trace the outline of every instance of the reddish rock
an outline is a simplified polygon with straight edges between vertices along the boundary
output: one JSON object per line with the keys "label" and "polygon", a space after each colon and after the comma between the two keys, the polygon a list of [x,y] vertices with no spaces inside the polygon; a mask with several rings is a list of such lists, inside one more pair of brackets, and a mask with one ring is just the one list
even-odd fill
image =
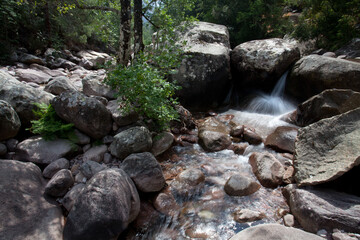
{"label": "reddish rock", "polygon": [[294,153],[295,143],[295,142],[297,135],[297,128],[293,127],[283,126],[276,128],[276,130],[267,137],[265,142],[265,146],[266,146],[280,152],[287,152]]}
{"label": "reddish rock", "polygon": [[260,135],[255,132],[255,129],[245,126],[244,128],[243,137],[245,141],[251,144],[256,145],[261,144],[263,141]]}

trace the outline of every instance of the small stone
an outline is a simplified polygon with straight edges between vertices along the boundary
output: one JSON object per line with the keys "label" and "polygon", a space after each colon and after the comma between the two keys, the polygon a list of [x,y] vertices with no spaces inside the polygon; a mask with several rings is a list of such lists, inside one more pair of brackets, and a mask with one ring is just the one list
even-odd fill
{"label": "small stone", "polygon": [[2,156],[6,154],[7,152],[7,148],[5,144],[0,143],[0,156]]}
{"label": "small stone", "polygon": [[327,231],[325,229],[322,229],[318,230],[316,234],[319,236],[326,238],[327,238]]}
{"label": "small stone", "polygon": [[332,239],[335,240],[356,240],[359,238],[349,236],[348,234],[340,232],[334,232],[332,235]]}
{"label": "small stone", "polygon": [[293,166],[290,166],[286,168],[283,176],[283,182],[286,184],[290,184],[295,182],[293,181],[295,181],[293,176],[295,171]]}
{"label": "small stone", "polygon": [[203,172],[201,170],[197,169],[188,169],[182,172],[181,172],[177,178],[177,181],[184,183],[186,183],[191,186],[195,186],[199,184],[205,180],[205,176]]}
{"label": "small stone", "polygon": [[104,155],[107,152],[108,148],[106,145],[99,145],[101,146],[96,146],[91,148],[84,153],[83,158],[84,161],[94,161],[99,163],[103,161]]}
{"label": "small stone", "polygon": [[245,141],[249,143],[254,145],[258,145],[262,143],[263,141],[260,135],[257,134],[253,128],[245,127],[244,126],[243,138]]}
{"label": "small stone", "polygon": [[87,179],[89,179],[94,175],[99,172],[107,168],[103,165],[99,164],[99,163],[94,161],[88,160],[89,161],[85,161],[80,167],[80,170]]}
{"label": "small stone", "polygon": [[179,205],[177,204],[175,199],[171,193],[160,193],[156,198],[154,202],[154,205],[155,209],[162,213],[166,215],[172,216],[177,214],[180,209]]}
{"label": "small stone", "polygon": [[239,155],[243,155],[246,149],[249,145],[248,143],[235,143],[237,144],[233,144],[230,146],[230,150],[233,150],[235,154]]}
{"label": "small stone", "polygon": [[284,221],[284,225],[290,227],[294,227],[295,223],[295,219],[293,215],[291,214],[286,214],[283,218]]}
{"label": "small stone", "polygon": [[231,130],[230,135],[233,137],[242,138],[244,131],[244,125],[238,125],[234,127]]}
{"label": "small stone", "polygon": [[56,160],[48,165],[44,170],[43,172],[43,176],[46,178],[51,178],[59,171],[63,169],[68,169],[70,165],[69,161],[68,160],[64,158],[59,158],[61,159]]}
{"label": "small stone", "polygon": [[234,216],[234,220],[237,222],[242,223],[251,222],[255,221],[260,220],[266,217],[266,216],[264,213],[256,211],[253,211],[249,209],[242,209],[237,211],[233,214]]}
{"label": "small stone", "polygon": [[87,179],[82,172],[78,172],[75,177],[75,183],[86,183]]}
{"label": "small stone", "polygon": [[112,155],[109,153],[105,153],[104,156],[104,160],[102,161],[106,164],[109,164],[112,160]]}
{"label": "small stone", "polygon": [[6,141],[6,145],[8,149],[8,151],[13,152],[16,150],[17,144],[20,142],[16,139],[10,139]]}
{"label": "small stone", "polygon": [[108,135],[106,136],[102,139],[102,142],[105,144],[110,144],[114,141],[114,137],[109,135]]}
{"label": "small stone", "polygon": [[255,193],[259,188],[260,190],[260,185],[256,182],[251,179],[251,178],[238,174],[231,176],[227,181],[224,187],[225,192],[229,195],[232,196],[246,196]]}
{"label": "small stone", "polygon": [[45,194],[55,197],[61,197],[65,195],[68,190],[74,183],[74,179],[69,169],[62,169],[54,175],[52,179],[48,182],[45,188]]}

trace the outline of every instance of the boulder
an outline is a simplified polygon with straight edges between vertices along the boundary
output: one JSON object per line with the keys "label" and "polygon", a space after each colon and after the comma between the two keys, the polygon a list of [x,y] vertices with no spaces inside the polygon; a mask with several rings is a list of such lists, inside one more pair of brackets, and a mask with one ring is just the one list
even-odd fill
{"label": "boulder", "polygon": [[51,77],[51,76],[41,71],[40,71],[33,69],[16,69],[16,77],[21,81],[30,82],[38,84],[43,84],[48,82]]}
{"label": "boulder", "polygon": [[156,192],[161,190],[165,185],[165,179],[160,165],[152,154],[148,152],[143,152],[145,153],[140,153],[132,154],[125,158],[121,165],[121,167],[130,177],[134,182],[138,190],[145,192]]}
{"label": "boulder", "polygon": [[231,54],[231,60],[233,68],[235,71],[235,76],[242,82],[235,83],[241,87],[261,89],[265,90],[269,90],[274,87],[276,82],[289,67],[300,58],[300,52],[297,46],[297,44],[292,41],[278,38],[271,38],[273,39],[255,40],[243,43],[234,48]]}
{"label": "boulder", "polygon": [[72,84],[68,78],[64,76],[61,76],[50,79],[50,80],[46,85],[44,89],[46,91],[55,95],[59,95],[64,92],[69,91],[77,91],[77,89]]}
{"label": "boulder", "polygon": [[319,120],[341,114],[359,107],[360,105],[360,93],[347,89],[329,89],[324,91],[319,94],[312,97],[306,101],[298,105],[296,112],[295,119],[295,123],[299,126],[306,126]]}
{"label": "boulder", "polygon": [[45,188],[45,194],[55,197],[61,197],[65,195],[70,187],[74,184],[74,179],[70,170],[66,169],[62,169],[56,173],[46,185]]}
{"label": "boulder", "polygon": [[292,96],[301,100],[305,100],[327,89],[335,88],[342,89],[349,89],[360,92],[360,81],[357,80],[360,78],[360,63],[353,62],[341,59],[325,57],[317,55],[310,55],[300,59],[295,64],[286,83],[286,91]]}
{"label": "boulder", "polygon": [[30,121],[35,119],[33,111],[36,107],[33,103],[40,103],[49,104],[54,95],[51,94],[36,88],[33,88],[16,80],[15,78],[4,72],[0,70],[0,99],[5,101],[9,103],[14,109],[17,113],[21,121],[22,126],[27,127],[30,125]]}
{"label": "boulder", "polygon": [[255,211],[248,209],[240,209],[233,213],[235,221],[241,223],[251,222],[260,220],[266,217],[266,215],[265,214],[261,212]]}
{"label": "boulder", "polygon": [[98,173],[89,181],[80,194],[70,212],[67,218],[64,230],[64,240],[75,239],[91,240],[94,239],[116,239],[138,215],[140,208],[140,202],[138,193],[135,186],[129,176],[122,169],[108,169]]}
{"label": "boulder", "polygon": [[63,169],[67,169],[71,166],[70,165],[69,161],[65,158],[61,158],[59,159],[58,159],[49,164],[44,170],[43,172],[43,176],[50,179],[51,178],[59,171]]}
{"label": "boulder", "polygon": [[87,151],[84,153],[83,158],[84,161],[94,161],[99,163],[103,161],[104,157],[104,154],[107,152],[108,148],[106,145],[101,145],[99,146],[95,146],[91,148]]}
{"label": "boulder", "polygon": [[295,143],[295,142],[297,135],[297,128],[293,127],[285,126],[283,126],[276,128],[276,130],[267,137],[264,145],[275,150],[276,151],[281,152],[285,152],[294,153]]}
{"label": "boulder", "polygon": [[0,160],[0,194],[1,198],[0,211],[1,216],[0,221],[0,239],[25,240],[36,240],[41,239],[58,240],[62,240],[64,220],[61,208],[55,203],[45,199],[43,195],[44,191],[45,182],[41,175],[41,171],[35,164],[9,160]]}
{"label": "boulder", "polygon": [[80,170],[83,175],[84,176],[88,179],[90,179],[97,173],[107,168],[106,165],[99,164],[99,163],[94,161],[88,160],[89,161],[85,161],[80,167]]}
{"label": "boulder", "polygon": [[181,42],[186,41],[185,53],[188,57],[183,60],[177,73],[171,76],[172,80],[182,87],[176,94],[182,104],[193,108],[213,105],[225,98],[230,88],[230,53],[229,34],[226,26],[203,22],[196,22],[185,31],[182,35]]}
{"label": "boulder", "polygon": [[105,64],[106,61],[108,61],[112,60],[111,56],[105,53],[101,53],[90,50],[83,51],[81,51],[76,54],[81,60],[80,65],[84,66],[87,69],[98,68],[100,64],[101,65]]}
{"label": "boulder", "polygon": [[20,129],[21,125],[20,119],[18,115],[10,104],[5,101],[1,100],[0,101],[0,133],[1,131],[0,140],[1,141],[14,137],[15,137]]}
{"label": "boulder", "polygon": [[136,122],[139,118],[139,115],[135,112],[134,111],[126,112],[123,109],[123,105],[117,100],[112,100],[110,101],[109,101],[106,107],[111,112],[114,122],[119,126],[124,126],[129,125]]}
{"label": "boulder", "polygon": [[163,153],[171,147],[174,141],[174,135],[168,132],[162,132],[154,137],[153,140],[153,144],[151,150],[151,151],[154,156],[157,156]]}
{"label": "boulder", "polygon": [[321,120],[304,128],[299,129],[298,137],[295,143],[295,153],[294,157],[295,177],[296,181],[300,186],[305,185],[315,185],[333,180],[343,175],[355,166],[360,165],[360,151],[359,147],[360,141],[360,108],[329,118]]}
{"label": "boulder", "polygon": [[286,227],[282,225],[278,224],[263,224],[255,226],[246,229],[240,232],[228,240],[262,240],[266,239],[287,240],[297,240],[301,239],[312,240],[323,240],[323,238],[314,234],[308,233],[302,230],[294,228]]}
{"label": "boulder", "polygon": [[219,151],[225,149],[230,146],[232,142],[229,133],[230,135],[230,129],[224,124],[218,120],[212,117],[208,117],[210,118],[206,118],[204,122],[200,123],[198,127],[199,131],[199,142],[204,149],[208,151]]}
{"label": "boulder", "polygon": [[258,190],[259,190],[261,186],[250,178],[241,174],[238,174],[231,176],[227,181],[224,187],[225,192],[229,195],[232,196],[246,196],[254,193]]}
{"label": "boulder", "polygon": [[110,149],[112,155],[118,158],[123,159],[129,155],[133,153],[147,152],[151,150],[152,144],[152,139],[149,130],[144,127],[133,127],[125,130],[114,136],[115,140],[111,144],[109,149]]}
{"label": "boulder", "polygon": [[106,108],[102,103],[97,100],[93,98],[88,97],[78,92],[65,92],[60,95],[54,98],[52,102],[51,102],[58,116],[68,122],[73,123],[75,127],[91,137],[96,139],[100,139],[105,136],[109,133],[112,127],[112,120],[110,112]]}
{"label": "boulder", "polygon": [[354,38],[346,45],[335,51],[336,55],[345,55],[350,59],[354,59],[358,57],[360,57],[360,38]]}
{"label": "boulder", "polygon": [[81,183],[78,184],[72,187],[70,191],[68,191],[61,201],[62,204],[69,213],[71,210],[76,200],[84,188],[85,186],[85,184]]}
{"label": "boulder", "polygon": [[255,175],[259,181],[264,187],[275,188],[282,183],[283,177],[285,171],[283,166],[272,154],[268,153],[259,153],[255,152],[250,156],[249,161],[250,164]]}
{"label": "boulder", "polygon": [[89,96],[91,96],[91,95],[104,97],[108,99],[115,99],[116,91],[112,90],[111,87],[102,83],[106,75],[105,74],[91,73],[93,74],[89,74],[84,78],[82,79],[83,91],[83,93]]}
{"label": "boulder", "polygon": [[44,66],[36,64],[31,64],[30,67],[30,69],[38,70],[46,74],[51,76],[52,77],[66,76],[66,72],[65,74],[64,69],[56,69],[52,70]]}
{"label": "boulder", "polygon": [[44,140],[41,136],[34,136],[21,142],[17,145],[16,152],[16,158],[19,160],[32,162],[34,163],[47,165],[61,158],[74,154],[78,150],[77,146],[72,143],[71,141],[63,139],[59,139],[48,141]]}
{"label": "boulder", "polygon": [[54,60],[50,61],[49,60],[47,64],[53,69],[58,68],[71,69],[77,66],[76,65],[76,64],[70,61],[63,58],[57,58]]}
{"label": "boulder", "polygon": [[0,143],[0,156],[4,156],[8,151],[7,146],[4,144]]}
{"label": "boulder", "polygon": [[34,64],[34,63],[38,64],[43,65],[45,64],[43,60],[43,59],[40,58],[34,55],[26,53],[20,53],[18,57],[18,61],[26,64]]}
{"label": "boulder", "polygon": [[292,213],[303,228],[307,231],[315,233],[322,229],[332,232],[334,228],[350,232],[360,233],[360,198],[356,196],[343,193],[331,190],[323,189],[302,189],[298,188],[293,184],[284,187],[284,195],[287,199]]}

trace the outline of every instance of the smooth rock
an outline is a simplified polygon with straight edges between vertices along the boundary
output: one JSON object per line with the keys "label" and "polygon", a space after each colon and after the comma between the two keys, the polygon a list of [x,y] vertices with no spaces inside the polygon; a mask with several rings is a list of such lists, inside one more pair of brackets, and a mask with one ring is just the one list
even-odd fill
{"label": "smooth rock", "polygon": [[66,72],[65,74],[64,69],[58,69],[52,70],[44,66],[36,64],[31,64],[30,67],[32,69],[41,71],[52,77],[55,77],[66,76]]}
{"label": "smooth rock", "polygon": [[20,119],[18,115],[11,105],[8,102],[1,100],[0,101],[0,141],[2,141],[16,136],[20,129],[21,125]]}
{"label": "smooth rock", "polygon": [[225,192],[229,195],[232,196],[246,196],[254,193],[258,190],[259,190],[261,186],[250,178],[246,176],[240,174],[236,174],[236,175],[231,176],[227,181],[224,187]]}
{"label": "smooth rock", "polygon": [[[110,61],[112,58],[108,54],[104,53],[97,52],[92,50],[85,50],[78,52],[76,55],[81,58],[84,59],[84,62],[90,62],[90,64],[86,64],[84,67],[88,69],[94,68],[98,68],[100,64],[101,65],[105,64],[106,61]],[[80,65],[82,65],[81,62]],[[83,60],[82,61],[83,63]],[[88,67],[90,68],[87,68]]]}
{"label": "smooth rock", "polygon": [[263,219],[263,218],[267,218],[265,214],[261,212],[255,211],[248,209],[242,209],[233,213],[235,221],[241,223],[251,222]]}
{"label": "smooth rock", "polygon": [[243,132],[243,139],[250,144],[257,145],[261,144],[263,141],[263,140],[260,135],[256,133],[255,129],[248,127],[245,126]]}
{"label": "smooth rock", "polygon": [[89,160],[87,161],[86,161],[80,166],[80,170],[83,175],[88,179],[90,179],[97,173],[107,168],[106,166],[102,165],[97,162],[96,162]]}
{"label": "smooth rock", "polygon": [[266,146],[275,150],[276,151],[281,152],[285,152],[294,153],[295,143],[298,131],[295,127],[282,126],[277,128],[276,129],[276,130],[267,137],[265,141],[265,146]]}
{"label": "smooth rock", "polygon": [[193,168],[189,169],[187,169],[182,172],[177,176],[176,180],[182,183],[185,183],[191,186],[195,186],[205,181],[205,176],[203,172],[199,169]]}
{"label": "smooth rock", "polygon": [[9,151],[14,152],[16,150],[17,144],[20,142],[16,139],[12,139],[14,138],[10,139],[6,141],[6,145]]}
{"label": "smooth rock", "polygon": [[57,160],[56,160],[51,163],[45,168],[43,172],[43,176],[50,179],[51,178],[59,171],[63,169],[67,169],[71,166],[70,165],[69,161],[65,158],[61,158]]}
{"label": "smooth rock", "polygon": [[7,148],[5,144],[0,143],[0,156],[4,156],[7,152]]}
{"label": "smooth rock", "polygon": [[16,77],[21,81],[30,82],[38,84],[43,84],[48,82],[51,77],[51,76],[41,71],[40,71],[33,69],[16,69]]}
{"label": "smooth rock", "polygon": [[31,64],[35,63],[37,64],[44,65],[44,61],[40,58],[34,55],[26,53],[21,53],[20,52],[18,61],[26,64]]}
{"label": "smooth rock", "polygon": [[106,145],[99,145],[101,146],[96,146],[91,148],[84,153],[83,158],[84,161],[94,161],[99,163],[103,161],[104,157],[104,154],[107,152],[108,148]]}
{"label": "smooth rock", "polygon": [[174,141],[174,135],[168,132],[162,132],[154,137],[153,140],[153,144],[151,149],[151,153],[155,156],[157,156],[163,153],[171,147]]}
{"label": "smooth rock", "polygon": [[231,145],[230,130],[227,126],[218,120],[212,117],[210,117],[205,119],[205,121],[201,123],[198,127],[199,131],[199,142],[204,149],[208,151],[219,151],[225,149]]}
{"label": "smooth rock", "polygon": [[336,232],[331,235],[332,239],[333,240],[358,240],[358,238],[349,236],[348,234],[340,232]]}
{"label": "smooth rock", "polygon": [[90,137],[85,134],[81,132],[77,129],[75,129],[74,132],[75,136],[74,139],[71,140],[75,141],[73,142],[77,144],[84,145],[89,144],[91,141]]}
{"label": "smooth rock", "polygon": [[81,183],[78,184],[72,187],[70,191],[68,191],[61,201],[62,204],[69,213],[71,210],[76,200],[84,188],[85,186],[85,184]]}
{"label": "smooth rock", "polygon": [[66,169],[62,169],[56,173],[46,185],[45,188],[45,194],[55,197],[61,197],[65,195],[70,187],[74,184],[74,179],[72,175],[70,170]]}
{"label": "smooth rock", "polygon": [[139,119],[139,115],[135,112],[134,111],[126,112],[123,109],[123,108],[122,104],[117,101],[119,100],[111,100],[113,101],[109,101],[107,105],[107,109],[111,112],[112,116],[113,119],[116,124],[121,127],[122,126],[130,125],[130,124],[134,123]]}
{"label": "smooth rock", "polygon": [[176,203],[176,201],[174,197],[171,193],[161,193],[155,198],[154,205],[155,209],[164,214],[170,216],[175,216],[177,215],[179,210],[180,210],[180,206]]}
{"label": "smooth rock", "polygon": [[112,90],[109,86],[102,83],[106,75],[105,74],[101,74],[93,73],[94,74],[89,74],[84,78],[82,79],[83,89],[83,93],[87,95],[87,96],[91,96],[91,95],[104,97],[108,99],[115,99],[116,91]]}
{"label": "smooth rock", "polygon": [[51,78],[49,82],[46,85],[44,89],[44,91],[46,91],[55,95],[59,95],[64,92],[69,91],[77,91],[76,87],[70,82],[70,79],[64,76],[58,76],[60,77]]}
{"label": "smooth rock", "polygon": [[290,227],[294,227],[295,223],[295,219],[293,215],[291,214],[286,214],[283,218],[284,224],[285,226]]}

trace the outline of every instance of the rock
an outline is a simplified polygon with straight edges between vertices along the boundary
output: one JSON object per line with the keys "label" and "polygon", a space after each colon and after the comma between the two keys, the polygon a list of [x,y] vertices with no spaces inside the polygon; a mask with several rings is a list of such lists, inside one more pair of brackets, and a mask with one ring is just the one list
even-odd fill
{"label": "rock", "polygon": [[31,64],[30,67],[30,69],[38,70],[45,73],[46,74],[52,76],[50,77],[55,77],[66,76],[66,73],[62,70],[64,69],[59,69],[51,70],[48,68],[44,66],[36,64]]}
{"label": "rock", "polygon": [[45,87],[44,90],[55,95],[59,95],[64,92],[69,91],[77,91],[77,89],[72,84],[68,78],[64,76],[58,76],[60,77],[51,78],[50,80]]}
{"label": "rock", "polygon": [[133,153],[137,153],[150,151],[152,144],[152,139],[149,130],[144,127],[133,127],[125,130],[114,136],[115,140],[111,143],[110,148],[111,154],[116,157],[122,159],[126,158],[129,155]]}
{"label": "rock", "polygon": [[42,65],[44,65],[44,61],[40,58],[36,56],[26,53],[21,53],[20,52],[18,61],[26,64],[30,64],[29,65],[34,63]]}
{"label": "rock", "polygon": [[243,137],[244,129],[244,125],[237,125],[231,128],[230,136],[231,135],[233,137],[241,138]]}
{"label": "rock", "polygon": [[177,204],[175,199],[171,193],[160,193],[155,199],[154,203],[153,203],[156,210],[166,215],[171,216],[175,216],[177,215],[179,210],[180,210],[180,206]]}
{"label": "rock", "polygon": [[107,152],[108,148],[106,145],[99,145],[101,146],[96,146],[91,148],[87,151],[84,153],[83,158],[84,161],[94,161],[99,163],[103,161],[104,157],[104,154]]}
{"label": "rock", "polygon": [[91,137],[96,139],[100,139],[105,136],[110,132],[112,125],[112,121],[110,112],[106,108],[102,103],[97,100],[93,98],[88,97],[78,92],[65,92],[60,95],[54,98],[52,102],[51,102],[58,116],[68,122],[73,123],[75,127]]}
{"label": "rock", "polygon": [[113,101],[109,101],[107,105],[107,109],[111,112],[114,122],[119,126],[124,126],[129,125],[136,122],[138,120],[139,116],[136,112],[132,111],[128,112],[124,112],[122,104],[117,101],[119,100],[111,100]]}
{"label": "rock", "polygon": [[286,227],[282,225],[278,224],[263,224],[248,228],[240,232],[228,240],[262,240],[266,239],[287,240],[297,240],[301,239],[312,240],[322,240],[324,239],[314,234],[308,233],[302,230],[294,228]]}
{"label": "rock", "polygon": [[112,157],[110,153],[105,153],[104,156],[104,160],[102,161],[106,164],[108,164],[112,161]]}
{"label": "rock", "polygon": [[70,191],[68,191],[61,201],[62,204],[69,213],[71,210],[76,200],[81,193],[85,186],[85,184],[81,183],[80,183],[72,187]]}
{"label": "rock", "polygon": [[138,190],[145,192],[156,192],[161,190],[165,185],[165,179],[160,165],[152,154],[148,152],[132,154],[125,158],[121,165],[121,167],[130,177],[134,182]]}
{"label": "rock", "polygon": [[0,219],[0,239],[25,240],[36,240],[41,239],[58,240],[62,240],[62,235],[64,220],[60,207],[54,202],[46,200],[43,195],[45,183],[41,175],[41,171],[35,164],[9,160],[0,160],[0,194],[1,198],[0,211],[1,218]]}
{"label": "rock", "polygon": [[288,94],[301,100],[307,99],[327,89],[335,88],[342,89],[349,89],[360,92],[360,82],[356,79],[360,79],[360,63],[352,62],[342,59],[330,58],[317,55],[311,55],[302,58],[295,64],[286,83],[286,90]]}
{"label": "rock", "polygon": [[6,145],[5,145],[1,143],[0,144],[0,156],[2,156],[6,154],[7,153],[7,149]]}
{"label": "rock", "polygon": [[336,58],[336,54],[333,52],[327,52],[322,55],[323,56],[325,57]]}
{"label": "rock", "polygon": [[224,124],[218,120],[212,117],[210,117],[205,119],[205,121],[198,126],[199,132],[199,143],[203,146],[205,150],[210,151],[219,151],[225,149],[231,145],[231,139],[229,135],[230,131],[230,129]]}
{"label": "rock", "polygon": [[306,126],[319,120],[341,114],[359,107],[360,105],[360,93],[347,89],[329,89],[324,91],[319,94],[312,97],[306,101],[298,105],[296,112],[295,119],[295,123],[299,126]]}
{"label": "rock", "polygon": [[74,184],[74,179],[69,169],[62,169],[55,174],[47,184],[45,187],[45,194],[55,197],[61,197],[65,195],[70,187]]}
{"label": "rock", "polygon": [[140,206],[140,202],[138,193],[132,181],[124,171],[120,169],[107,169],[96,174],[88,183],[80,194],[70,212],[67,219],[64,230],[64,240],[75,239],[115,239],[127,228],[128,224],[136,218],[139,212]]}
{"label": "rock", "polygon": [[72,139],[73,142],[77,144],[84,145],[89,144],[91,141],[90,137],[79,131],[80,130],[75,129],[74,132],[75,136],[74,139]]}
{"label": "rock", "polygon": [[97,173],[107,168],[106,166],[102,165],[97,162],[96,162],[89,160],[87,161],[86,161],[80,166],[80,170],[83,175],[88,179],[90,179]]}
{"label": "rock", "polygon": [[161,213],[156,210],[154,208],[152,203],[148,202],[149,201],[142,200],[140,206],[140,211],[138,216],[134,222],[133,221],[132,226],[135,228],[136,232],[140,232],[145,233],[151,231],[162,218]]}
{"label": "rock", "polygon": [[30,125],[30,121],[35,119],[34,115],[33,110],[37,108],[33,103],[40,103],[49,104],[51,99],[54,97],[52,94],[46,92],[39,89],[33,88],[22,83],[18,81],[14,78],[8,74],[0,70],[0,99],[5,101],[9,103],[14,109],[17,113],[21,121],[22,127],[27,127]]}
{"label": "rock", "polygon": [[43,172],[43,176],[50,179],[51,178],[59,171],[63,169],[67,169],[71,166],[70,165],[69,161],[65,158],[61,158],[57,160],[56,160],[51,163],[45,168]]}
{"label": "rock", "polygon": [[32,69],[16,69],[16,74],[17,78],[21,81],[30,82],[39,84],[43,84],[48,82],[51,77],[51,76],[41,71],[36,70]]}
{"label": "rock", "polygon": [[226,26],[203,22],[196,22],[193,26],[189,27],[181,36],[180,42],[186,41],[185,52],[188,57],[183,60],[177,73],[171,76],[172,81],[173,80],[183,88],[177,91],[176,95],[178,96],[180,101],[184,106],[195,107],[210,106],[216,104],[225,98],[230,88],[230,55],[229,34]]}
{"label": "rock", "polygon": [[0,141],[2,141],[16,136],[20,129],[21,125],[20,119],[18,115],[13,108],[8,102],[1,100],[0,101],[0,130],[1,134],[0,137]]}
{"label": "rock", "polygon": [[101,65],[105,64],[106,61],[108,61],[112,60],[111,56],[105,53],[101,53],[90,50],[85,50],[87,51],[81,51],[76,54],[78,57],[82,58],[81,61],[80,66],[84,66],[85,68],[90,69],[94,68],[96,69]]}
{"label": "rock", "polygon": [[249,162],[255,175],[261,184],[265,187],[271,188],[275,188],[282,183],[282,179],[285,171],[283,166],[272,154],[268,153],[254,153],[249,157]]}
{"label": "rock", "polygon": [[287,199],[292,213],[299,222],[302,227],[307,231],[315,233],[320,229],[324,229],[331,232],[335,228],[351,232],[360,233],[360,228],[359,224],[360,220],[360,198],[352,195],[325,189],[299,189],[293,184],[284,187],[284,195]]}
{"label": "rock", "polygon": [[283,176],[283,182],[286,184],[290,184],[295,182],[294,177],[294,175],[295,171],[293,166],[290,166],[286,168]]}
{"label": "rock", "polygon": [[27,161],[39,164],[43,164],[47,165],[60,158],[68,156],[74,154],[78,150],[77,146],[68,140],[63,139],[59,139],[47,141],[40,136],[34,136],[21,142],[17,146],[16,152],[18,160]]}
{"label": "rock", "polygon": [[88,74],[83,80],[82,78],[83,89],[83,93],[89,96],[91,96],[91,95],[104,97],[108,99],[115,99],[116,91],[112,90],[109,86],[102,83],[102,82],[106,75],[98,74],[94,73],[92,74]]}
{"label": "rock", "polygon": [[295,223],[295,220],[293,215],[291,214],[286,214],[283,218],[284,224],[285,226],[290,227],[294,227]]}
{"label": "rock", "polygon": [[16,150],[17,144],[20,142],[16,139],[10,139],[6,141],[6,145],[9,151],[14,152]]}
{"label": "rock", "polygon": [[233,143],[229,148],[229,149],[234,151],[235,154],[242,155],[244,154],[246,150],[249,145],[249,144],[245,142],[243,143]]}
{"label": "rock", "polygon": [[256,211],[253,211],[249,209],[242,209],[233,213],[235,221],[241,223],[251,222],[255,221],[260,220],[266,217],[266,216],[264,213]]}
{"label": "rock", "polygon": [[360,57],[360,38],[354,38],[346,45],[335,51],[336,55],[345,55],[350,59],[355,59],[356,57]]}
{"label": "rock", "polygon": [[243,132],[243,139],[250,144],[257,145],[261,144],[263,141],[260,135],[256,133],[255,129],[248,127],[245,126]]}
{"label": "rock", "polygon": [[304,128],[299,129],[298,137],[295,143],[295,152],[294,159],[295,177],[296,181],[300,186],[307,185],[315,185],[333,180],[343,175],[355,166],[360,165],[360,149],[357,147],[360,143],[360,108],[329,118],[321,120]]}
{"label": "rock", "polygon": [[56,60],[48,63],[50,66],[50,67],[54,69],[55,68],[60,68],[71,69],[77,66],[76,65],[76,64],[72,62],[62,58],[57,58]]}
{"label": "rock", "polygon": [[174,135],[168,132],[162,132],[154,137],[153,140],[153,144],[151,149],[151,153],[155,156],[157,156],[163,153],[171,147],[174,141]]}
{"label": "rock", "polygon": [[340,232],[336,232],[331,235],[333,240],[358,240],[358,238],[349,236],[348,234]]}
{"label": "rock", "polygon": [[285,152],[294,153],[295,143],[295,142],[297,135],[298,130],[294,127],[283,126],[276,128],[276,130],[267,137],[264,145],[275,150],[276,151],[281,152]]}
{"label": "rock", "polygon": [[236,175],[231,176],[227,181],[224,187],[225,192],[229,195],[232,196],[246,196],[254,193],[258,190],[259,190],[261,186],[250,178],[246,176],[240,174],[236,174]]}
{"label": "rock", "polygon": [[205,181],[205,176],[203,172],[199,169],[191,168],[193,169],[187,169],[182,172],[177,176],[176,181],[178,181],[182,183],[184,183],[191,186],[195,186]]}
{"label": "rock", "polygon": [[114,137],[110,135],[108,135],[106,136],[102,139],[102,142],[105,144],[110,144],[114,141]]}
{"label": "rock", "polygon": [[235,71],[236,79],[241,79],[241,83],[236,83],[242,87],[268,90],[274,87],[276,82],[291,65],[300,58],[300,53],[296,43],[291,41],[277,38],[271,38],[273,39],[255,40],[243,43],[234,48],[231,54],[231,59],[232,65]]}

